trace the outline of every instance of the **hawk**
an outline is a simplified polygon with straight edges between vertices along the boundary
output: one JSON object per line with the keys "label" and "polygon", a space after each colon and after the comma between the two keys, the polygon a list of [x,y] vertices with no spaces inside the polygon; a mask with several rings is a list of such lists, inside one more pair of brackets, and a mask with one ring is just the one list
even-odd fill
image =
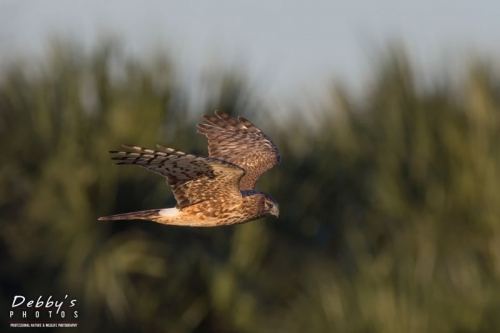
{"label": "hawk", "polygon": [[172,189],[177,205],[172,208],[148,210],[102,217],[98,220],[149,220],[168,225],[203,227],[211,227],[244,223],[270,215],[279,216],[279,206],[277,201],[268,194],[255,190],[255,184],[263,173],[280,163],[280,155],[276,146],[259,128],[243,117],[233,118],[224,112],[216,111],[214,116],[204,115],[205,123],[198,124],[198,133],[207,136],[209,157],[193,155],[160,145],[154,150],[131,145],[122,145],[130,151],[109,151],[115,155],[112,160],[118,160],[116,164],[131,165],[138,165],[166,177],[167,183]]}

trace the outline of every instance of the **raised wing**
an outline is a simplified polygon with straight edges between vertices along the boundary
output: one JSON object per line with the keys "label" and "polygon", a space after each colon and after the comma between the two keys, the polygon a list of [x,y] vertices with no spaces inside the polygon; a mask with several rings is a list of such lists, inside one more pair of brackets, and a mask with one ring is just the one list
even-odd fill
{"label": "raised wing", "polygon": [[198,133],[204,134],[208,139],[208,149],[210,157],[221,159],[235,164],[245,169],[246,173],[240,181],[240,186],[241,190],[247,190],[254,189],[255,184],[262,174],[276,165],[280,163],[280,155],[278,149],[274,144],[260,129],[243,117],[234,118],[220,111],[215,111],[215,116],[204,115],[203,119],[208,123],[198,124]]}
{"label": "raised wing", "polygon": [[109,152],[116,155],[112,160],[118,160],[117,164],[135,164],[166,177],[167,183],[171,186],[177,202],[177,207],[181,209],[194,204],[208,200],[220,201],[231,200],[242,197],[239,187],[240,180],[245,173],[244,169],[232,163],[214,158],[208,158],[184,153],[161,145],[156,146],[163,151],[158,151],[130,145],[122,145],[132,152],[116,151]]}

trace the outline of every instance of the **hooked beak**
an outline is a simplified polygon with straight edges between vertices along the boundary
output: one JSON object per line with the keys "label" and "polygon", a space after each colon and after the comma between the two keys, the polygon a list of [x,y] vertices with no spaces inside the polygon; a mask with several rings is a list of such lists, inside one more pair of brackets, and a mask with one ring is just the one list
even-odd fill
{"label": "hooked beak", "polygon": [[269,211],[271,215],[275,216],[277,219],[279,215],[279,207],[275,205],[275,206],[272,207],[270,211]]}

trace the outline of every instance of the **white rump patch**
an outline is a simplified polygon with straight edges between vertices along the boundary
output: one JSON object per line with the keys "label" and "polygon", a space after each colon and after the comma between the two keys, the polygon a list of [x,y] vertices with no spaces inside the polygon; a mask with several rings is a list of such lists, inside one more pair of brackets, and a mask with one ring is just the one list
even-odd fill
{"label": "white rump patch", "polygon": [[179,214],[179,209],[175,208],[169,208],[163,209],[159,211],[159,215],[165,217],[177,217]]}

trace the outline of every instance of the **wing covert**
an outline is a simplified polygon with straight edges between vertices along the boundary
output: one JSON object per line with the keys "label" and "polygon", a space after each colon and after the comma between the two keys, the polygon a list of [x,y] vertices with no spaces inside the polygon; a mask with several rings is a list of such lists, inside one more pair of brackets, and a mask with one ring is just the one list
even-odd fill
{"label": "wing covert", "polygon": [[208,158],[185,153],[177,150],[159,145],[157,146],[160,151],[129,145],[122,145],[131,152],[119,151],[109,151],[116,155],[111,159],[119,161],[115,164],[135,164],[166,177],[168,185],[172,187],[173,193],[177,201],[177,205],[180,209],[203,201],[210,200],[222,201],[237,197],[242,198],[238,183],[245,173],[244,169],[232,163],[214,158]]}

